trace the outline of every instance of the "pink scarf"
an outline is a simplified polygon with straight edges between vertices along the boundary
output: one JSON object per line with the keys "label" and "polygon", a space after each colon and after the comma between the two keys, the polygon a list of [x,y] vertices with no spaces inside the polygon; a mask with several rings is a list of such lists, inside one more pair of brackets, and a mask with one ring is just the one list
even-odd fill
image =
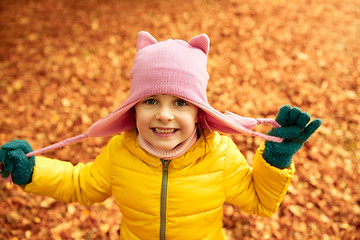
{"label": "pink scarf", "polygon": [[139,134],[137,135],[137,139],[140,146],[145,150],[151,154],[157,157],[159,157],[166,160],[173,159],[182,155],[197,141],[197,132],[195,128],[192,134],[189,138],[182,142],[174,148],[170,150],[162,150],[155,148],[152,144],[147,141]]}

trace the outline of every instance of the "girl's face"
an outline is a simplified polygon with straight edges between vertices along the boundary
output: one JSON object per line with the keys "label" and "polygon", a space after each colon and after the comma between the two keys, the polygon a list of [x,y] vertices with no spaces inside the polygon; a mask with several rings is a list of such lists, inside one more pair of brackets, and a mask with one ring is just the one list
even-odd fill
{"label": "girl's face", "polygon": [[170,150],[191,136],[196,126],[198,120],[197,115],[198,111],[198,107],[180,98],[173,96],[160,94],[162,95],[156,95],[146,98],[135,105],[136,119],[136,123],[139,134],[156,148],[162,150]]}

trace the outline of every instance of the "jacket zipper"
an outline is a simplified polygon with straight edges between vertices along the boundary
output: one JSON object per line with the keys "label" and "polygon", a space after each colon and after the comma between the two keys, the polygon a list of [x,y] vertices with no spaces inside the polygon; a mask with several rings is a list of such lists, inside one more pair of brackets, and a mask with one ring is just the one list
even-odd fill
{"label": "jacket zipper", "polygon": [[167,195],[168,175],[168,168],[171,160],[167,160],[161,159],[162,165],[163,163],[162,181],[161,188],[160,215],[160,240],[165,240],[166,226],[166,213]]}

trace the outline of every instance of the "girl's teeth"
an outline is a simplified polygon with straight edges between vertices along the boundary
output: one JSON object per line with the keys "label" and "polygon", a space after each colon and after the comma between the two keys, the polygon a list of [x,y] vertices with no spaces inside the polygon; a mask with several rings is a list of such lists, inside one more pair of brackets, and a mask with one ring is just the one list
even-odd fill
{"label": "girl's teeth", "polygon": [[172,133],[176,130],[174,129],[159,129],[155,128],[155,132],[158,133]]}

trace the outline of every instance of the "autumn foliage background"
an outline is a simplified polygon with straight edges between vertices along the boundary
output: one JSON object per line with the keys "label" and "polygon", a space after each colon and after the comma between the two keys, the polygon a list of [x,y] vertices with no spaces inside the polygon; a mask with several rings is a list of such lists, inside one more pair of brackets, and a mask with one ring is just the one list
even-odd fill
{"label": "autumn foliage background", "polygon": [[[228,110],[244,116],[274,118],[279,108],[286,103],[300,107],[312,116],[324,120],[319,130],[296,156],[296,174],[285,198],[277,213],[271,218],[250,216],[229,205],[224,206],[224,227],[229,239],[360,239],[360,124],[360,2],[356,0],[288,0],[161,1],[39,0],[0,0],[0,144],[16,139],[25,139],[36,149],[84,132],[91,124],[116,108],[127,98],[129,89],[129,72],[134,58],[137,32],[147,30],[158,40],[177,38],[187,40],[201,33],[208,34],[211,41],[208,68],[211,77],[208,88],[209,102],[220,111]],[[87,207],[76,204],[64,204],[48,198],[23,193],[19,187],[0,181],[0,239],[118,239],[121,216],[112,198],[102,203]],[[109,138],[87,140],[44,154],[49,157],[70,161],[74,163],[92,161],[105,145]],[[263,139],[245,136],[232,136],[251,165],[254,152]],[[265,132],[270,129],[257,126],[256,131]]]}

